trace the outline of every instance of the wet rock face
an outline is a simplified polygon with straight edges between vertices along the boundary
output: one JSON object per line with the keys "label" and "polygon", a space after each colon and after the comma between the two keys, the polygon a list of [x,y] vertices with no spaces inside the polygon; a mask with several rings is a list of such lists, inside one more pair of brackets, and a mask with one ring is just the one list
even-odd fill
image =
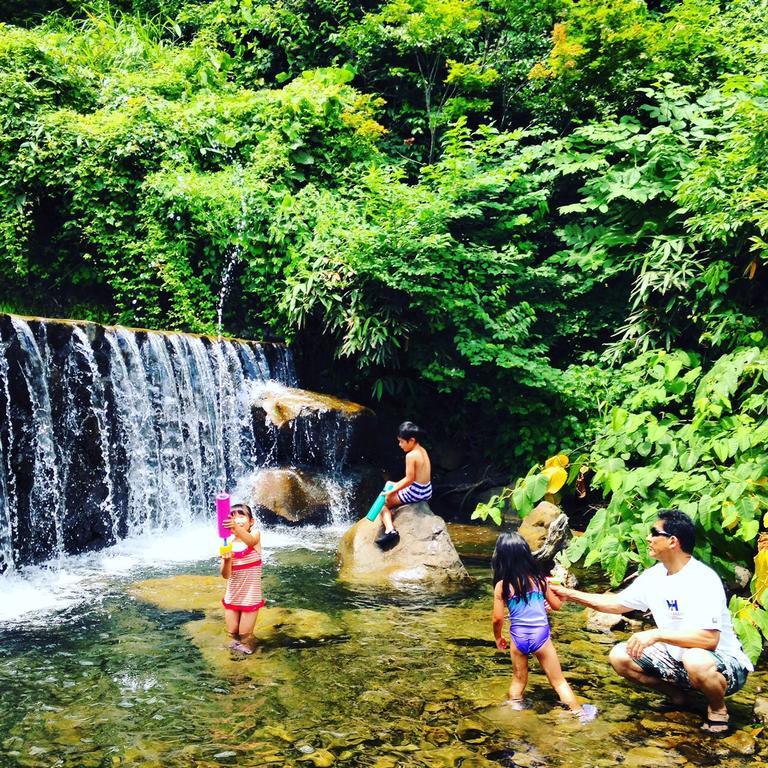
{"label": "wet rock face", "polygon": [[395,513],[395,525],[400,534],[399,544],[388,551],[382,551],[374,542],[384,529],[378,518],[374,523],[363,517],[346,532],[339,545],[340,579],[345,581],[385,585],[416,583],[444,584],[468,582],[470,578],[459,557],[449,535],[444,520],[433,514],[427,504],[404,505]]}
{"label": "wet rock face", "polygon": [[542,562],[548,563],[552,561],[557,553],[563,549],[572,536],[567,517],[558,507],[548,501],[542,501],[527,515],[519,528],[519,532],[528,543],[536,558]]}
{"label": "wet rock face", "polygon": [[755,698],[754,709],[754,719],[758,722],[768,725],[768,697],[760,695]]}
{"label": "wet rock face", "polygon": [[255,389],[253,404],[254,431],[258,444],[262,446],[262,461],[269,464],[294,464],[319,467],[327,471],[338,471],[351,464],[362,462],[368,453],[368,446],[373,445],[374,412],[358,404],[306,390],[282,386],[270,382]]}

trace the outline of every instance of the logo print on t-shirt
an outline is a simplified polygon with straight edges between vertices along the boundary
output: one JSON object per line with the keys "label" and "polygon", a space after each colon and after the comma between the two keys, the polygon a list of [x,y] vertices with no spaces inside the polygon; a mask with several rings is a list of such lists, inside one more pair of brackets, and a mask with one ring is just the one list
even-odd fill
{"label": "logo print on t-shirt", "polygon": [[674,600],[666,600],[667,605],[669,610],[672,612],[679,612],[678,604],[676,599]]}

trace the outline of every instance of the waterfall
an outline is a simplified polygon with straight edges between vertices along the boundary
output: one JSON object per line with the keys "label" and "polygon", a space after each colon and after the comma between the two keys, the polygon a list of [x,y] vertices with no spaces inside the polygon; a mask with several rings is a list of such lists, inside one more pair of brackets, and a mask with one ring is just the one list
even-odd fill
{"label": "waterfall", "polygon": [[[13,566],[13,520],[10,509],[15,508],[15,482],[7,458],[11,453],[5,451],[1,431],[0,434],[0,572],[4,572]],[[10,401],[8,393],[8,365],[4,355],[0,355],[0,381],[4,386],[3,394],[6,404],[6,408],[1,423],[7,427],[10,423]],[[10,482],[6,482],[6,477],[10,477]],[[10,452],[14,448],[11,443]]]}
{"label": "waterfall", "polygon": [[252,384],[274,381],[295,386],[297,379],[291,353],[281,346],[169,333],[142,331],[91,324],[0,316],[0,573],[23,563],[39,562],[113,543],[122,536],[183,524],[206,514],[214,492],[229,487],[256,468],[270,448],[257,444],[250,398]]}

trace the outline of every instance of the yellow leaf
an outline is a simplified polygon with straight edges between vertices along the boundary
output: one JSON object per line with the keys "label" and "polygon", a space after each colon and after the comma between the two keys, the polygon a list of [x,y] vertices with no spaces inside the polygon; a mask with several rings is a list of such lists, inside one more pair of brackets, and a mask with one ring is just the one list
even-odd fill
{"label": "yellow leaf", "polygon": [[567,456],[563,454],[558,454],[546,460],[545,464],[545,468],[558,467],[567,467],[569,463],[569,460]]}
{"label": "yellow leaf", "polygon": [[758,596],[762,595],[764,590],[768,587],[768,550],[758,551],[754,559],[755,569],[755,574],[753,578],[753,594]]}
{"label": "yellow leaf", "polygon": [[730,531],[739,525],[739,518],[732,501],[726,501],[723,503],[722,512],[723,520],[722,524],[725,529]]}
{"label": "yellow leaf", "polygon": [[547,494],[552,494],[557,493],[564,485],[567,479],[567,472],[560,466],[551,466],[544,469],[541,474],[542,474],[548,478]]}

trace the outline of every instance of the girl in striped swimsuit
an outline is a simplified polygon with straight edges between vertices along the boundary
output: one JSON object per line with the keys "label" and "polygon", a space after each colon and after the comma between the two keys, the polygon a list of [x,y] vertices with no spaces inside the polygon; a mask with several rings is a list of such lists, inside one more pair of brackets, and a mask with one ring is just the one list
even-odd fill
{"label": "girl in striped swimsuit", "polygon": [[260,532],[253,530],[254,517],[250,507],[245,504],[233,505],[231,518],[223,524],[231,530],[236,540],[231,553],[221,557],[221,576],[227,580],[227,587],[222,603],[225,610],[225,624],[231,640],[230,649],[249,656],[253,651],[253,631],[257,618],[259,609],[265,604],[262,594],[261,584],[262,568]]}

